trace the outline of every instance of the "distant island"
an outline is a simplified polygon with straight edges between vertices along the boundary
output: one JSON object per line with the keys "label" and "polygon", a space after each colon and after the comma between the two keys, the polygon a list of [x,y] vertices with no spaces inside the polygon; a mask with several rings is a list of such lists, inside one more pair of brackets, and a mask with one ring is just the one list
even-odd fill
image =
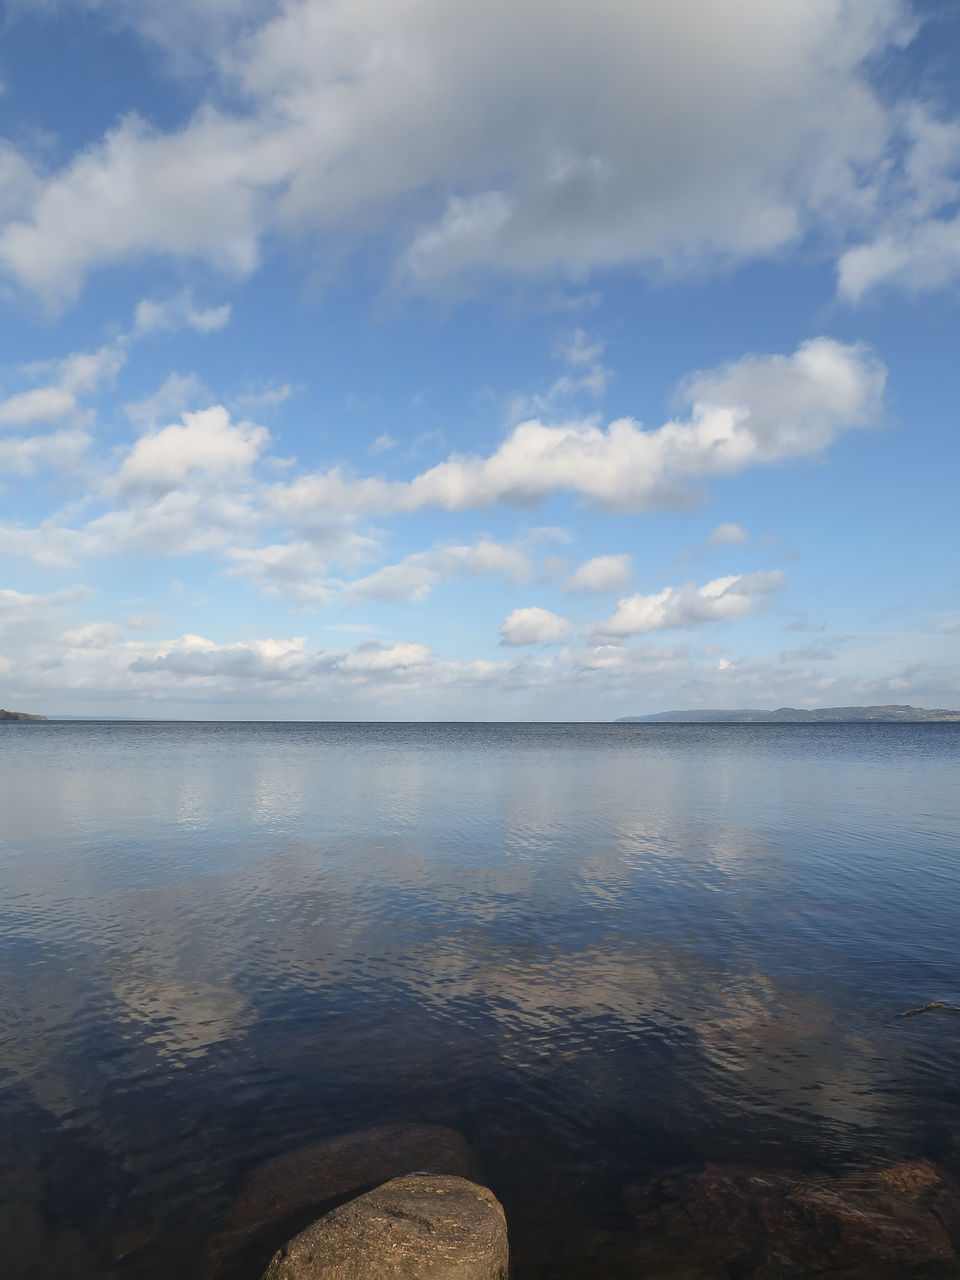
{"label": "distant island", "polygon": [[803,709],[784,707],[773,710],[748,709],[732,710],[708,709],[664,712],[650,715],[621,717],[615,723],[805,723],[828,722],[960,722],[960,711],[918,708],[907,705],[882,705]]}
{"label": "distant island", "polygon": [[46,720],[46,717],[22,712],[7,711],[0,708],[0,721],[8,721],[37,722]]}

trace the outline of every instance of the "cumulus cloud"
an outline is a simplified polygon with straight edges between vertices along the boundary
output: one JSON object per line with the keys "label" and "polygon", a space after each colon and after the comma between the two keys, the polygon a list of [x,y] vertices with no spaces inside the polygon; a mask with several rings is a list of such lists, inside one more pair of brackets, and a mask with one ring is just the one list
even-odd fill
{"label": "cumulus cloud", "polygon": [[510,647],[540,644],[558,644],[570,634],[572,627],[567,619],[540,607],[528,607],[513,610],[504,621],[499,629],[502,644]]}
{"label": "cumulus cloud", "polygon": [[139,674],[166,674],[206,681],[221,681],[225,678],[243,681],[292,682],[335,677],[348,683],[403,678],[426,667],[440,665],[431,650],[419,643],[402,641],[387,645],[375,640],[363,642],[350,650],[309,650],[303,636],[288,640],[268,639],[218,644],[200,635],[185,635],[174,641],[158,646],[140,646],[141,652],[129,662],[129,671]]}
{"label": "cumulus cloud", "polygon": [[898,162],[891,161],[882,215],[874,238],[845,250],[838,262],[838,292],[854,303],[880,285],[895,285],[912,293],[940,287],[960,277],[960,219],[955,210],[960,191],[960,121],[939,119],[921,104],[913,103],[904,111],[904,145]]}
{"label": "cumulus cloud", "polygon": [[202,472],[208,476],[243,477],[269,444],[270,436],[266,428],[245,422],[234,424],[224,406],[214,406],[205,410],[184,414],[182,423],[169,425],[139,438],[127,455],[116,474],[105,486],[105,492],[115,497],[136,492],[166,493],[181,486],[193,473]]}
{"label": "cumulus cloud", "polygon": [[575,277],[621,262],[664,264],[670,268],[771,254],[814,230],[831,239],[874,217],[903,119],[871,89],[866,67],[910,36],[900,0],[847,0],[845,4],[741,0],[719,7],[708,0],[646,6],[601,0],[587,7],[572,0],[493,0],[450,19],[446,0],[373,0],[365,6],[298,0],[280,5],[106,0],[169,51],[195,49],[201,32],[210,93],[192,119],[167,133],[131,115],[52,173],[40,173],[16,152],[5,152],[13,189],[0,239],[0,263],[14,280],[54,302],[74,297],[88,270],[151,253],[196,258],[233,273],[253,270],[266,232],[351,235],[409,224],[412,209],[423,218],[401,255],[396,274],[424,288],[485,268],[527,274],[559,271]]}
{"label": "cumulus cloud", "polygon": [[167,376],[156,391],[138,401],[130,402],[124,405],[124,411],[130,422],[141,429],[161,426],[164,421],[179,418],[188,410],[199,408],[204,401],[208,405],[213,398],[197,374],[182,375],[174,371]]}
{"label": "cumulus cloud", "polygon": [[584,392],[596,398],[602,397],[605,393],[611,373],[601,360],[605,345],[604,341],[592,339],[584,329],[578,328],[558,341],[554,354],[563,361],[567,367],[565,372],[555,379],[544,393],[513,397],[508,412],[508,420],[515,422],[527,417],[554,413],[558,405]]}
{"label": "cumulus cloud", "polygon": [[510,583],[517,584],[528,581],[532,572],[532,563],[528,555],[519,549],[484,538],[470,545],[438,546],[422,552],[414,553],[396,564],[386,566],[365,577],[350,582],[346,588],[347,597],[355,601],[375,600],[424,602],[435,584],[463,575],[472,576],[500,574]]}
{"label": "cumulus cloud", "polygon": [[64,632],[61,638],[64,644],[71,647],[82,648],[102,648],[123,634],[126,629],[119,624],[110,622],[98,622],[88,624]]}
{"label": "cumulus cloud", "polygon": [[82,556],[102,556],[137,549],[173,556],[220,549],[249,542],[265,523],[255,501],[249,473],[270,441],[267,429],[248,422],[233,423],[225,407],[217,406],[184,415],[183,421],[143,434],[128,448],[115,470],[100,482],[100,495],[115,505],[75,529],[53,516],[32,529],[0,523],[0,553],[29,556],[48,564],[66,564]]}
{"label": "cumulus cloud", "polygon": [[392,645],[384,645],[377,641],[367,641],[345,655],[337,655],[330,663],[346,674],[389,673],[406,672],[423,667],[432,660],[433,654],[425,645],[413,642],[398,642]]}
{"label": "cumulus cloud", "polygon": [[749,533],[741,526],[735,523],[724,523],[714,527],[707,540],[707,546],[727,545],[734,546],[743,546],[749,539]]}
{"label": "cumulus cloud", "polygon": [[56,422],[72,412],[76,409],[76,399],[72,393],[61,387],[42,387],[14,394],[0,403],[0,426],[20,425],[32,422]]}
{"label": "cumulus cloud", "polygon": [[277,385],[265,385],[256,390],[249,390],[240,395],[233,398],[231,405],[235,410],[252,411],[257,410],[262,411],[275,409],[287,401],[297,388],[288,383]]}
{"label": "cumulus cloud", "polygon": [[305,639],[301,637],[285,640],[274,639],[243,641],[221,645],[200,635],[188,634],[171,643],[155,647],[152,654],[141,653],[129,662],[129,670],[136,673],[166,672],[175,675],[210,679],[225,676],[244,679],[283,680],[302,670],[304,663]]}
{"label": "cumulus cloud", "polygon": [[368,453],[375,454],[387,451],[395,447],[397,443],[396,439],[387,433],[382,433],[373,440],[368,449]]}
{"label": "cumulus cloud", "polygon": [[137,117],[129,117],[108,133],[100,144],[85,151],[43,184],[29,219],[7,224],[0,232],[0,265],[53,306],[77,296],[87,270],[153,252],[201,257],[232,274],[250,272],[258,261],[258,227],[254,212],[256,182],[275,183],[283,173],[283,160],[259,126],[242,120],[229,120],[206,108],[186,129],[164,136]]}
{"label": "cumulus cloud", "polygon": [[564,591],[588,594],[612,593],[623,589],[632,576],[632,560],[628,553],[595,557],[582,564],[563,584]]}
{"label": "cumulus cloud", "polygon": [[53,518],[42,521],[37,527],[27,527],[21,524],[6,523],[0,524],[0,555],[30,558],[48,566],[63,566],[72,563],[90,544],[84,534],[66,526]]}
{"label": "cumulus cloud", "polygon": [[9,588],[0,588],[0,619],[7,620],[11,618],[30,615],[42,610],[57,608],[88,599],[91,593],[89,588],[82,585],[45,594],[36,594],[22,593]]}
{"label": "cumulus cloud", "polygon": [[[69,526],[67,514],[50,517],[34,528],[0,522],[0,554],[29,556],[47,564],[67,564],[83,556],[104,556],[135,549],[173,556],[244,546],[259,535],[268,521],[258,504],[252,471],[271,441],[267,428],[245,421],[234,422],[224,406],[214,405],[206,409],[184,414],[181,422],[153,428],[137,438],[116,460],[114,469],[99,481],[99,497],[107,501],[108,509],[77,527]],[[0,448],[0,463],[23,471],[40,464],[43,444],[16,439],[9,451]],[[343,543],[352,536],[341,518],[328,538]],[[73,433],[64,441],[79,450],[85,442]],[[253,556],[248,567],[254,577]]]}
{"label": "cumulus cloud", "polygon": [[72,606],[89,600],[94,593],[84,585],[42,594],[22,593],[9,588],[0,588],[0,669],[21,672],[30,668],[49,669],[58,665],[59,658],[56,641],[64,626],[64,612]]}
{"label": "cumulus cloud", "polygon": [[[175,557],[210,551],[223,552],[256,536],[265,524],[248,490],[229,492],[220,485],[218,477],[202,473],[184,487],[159,494],[136,494],[128,504],[97,517],[78,530],[61,529],[51,522],[37,531],[36,546],[42,556],[61,554],[66,558],[52,563],[67,563],[81,556],[105,556],[137,549],[160,555]],[[0,549],[4,546],[4,530],[0,526]]]}
{"label": "cumulus cloud", "polygon": [[441,545],[413,554],[394,564],[386,565],[365,576],[346,581],[330,574],[331,561],[348,566],[373,557],[379,548],[376,540],[358,533],[346,524],[328,528],[320,540],[278,544],[257,548],[234,548],[227,551],[231,575],[246,578],[265,594],[285,598],[307,610],[340,599],[354,604],[370,600],[424,602],[435,585],[462,576],[500,575],[507,581],[515,584],[530,581],[534,564],[525,551],[484,538],[467,545]]}
{"label": "cumulus cloud", "polygon": [[18,376],[24,380],[38,381],[42,384],[13,394],[0,401],[0,426],[22,426],[32,423],[52,424],[76,414],[79,408],[78,397],[94,392],[114,378],[127,359],[126,340],[122,338],[93,352],[73,353],[63,359],[31,362],[18,369]]}
{"label": "cumulus cloud", "polygon": [[[75,526],[77,507],[30,527],[0,521],[0,554],[30,556],[50,565],[137,548],[170,556],[211,550],[230,559],[230,571],[305,608],[328,599],[327,561],[350,567],[371,558],[380,540],[363,523],[435,507],[450,511],[502,505],[531,506],[566,492],[604,510],[638,512],[691,502],[704,479],[821,452],[838,432],[871,422],[879,410],[886,370],[863,348],[819,337],[801,345],[793,355],[751,356],[693,377],[683,387],[690,411],[650,431],[630,418],[602,427],[590,419],[550,425],[536,420],[517,425],[488,455],[454,455],[405,481],[356,475],[342,466],[299,475],[288,481],[268,483],[270,434],[264,426],[233,418],[223,404],[188,410],[174,423],[161,416],[167,407],[207,396],[198,380],[172,374],[153,397],[125,409],[133,422],[147,429],[115,454],[95,490],[108,509]],[[525,582],[531,570],[527,550],[483,539],[473,544],[434,547],[357,579],[345,588],[354,599],[423,599],[434,584],[461,574],[500,573],[511,582]],[[27,475],[53,457],[83,466],[89,433],[72,425],[61,436],[11,437],[0,450],[0,468]],[[108,349],[56,363],[55,373],[62,388],[90,387],[111,376],[122,351]],[[628,561],[621,557],[601,557],[572,576],[569,590],[622,589]]]}
{"label": "cumulus cloud", "polygon": [[593,627],[596,635],[612,639],[628,637],[649,632],[674,628],[689,628],[706,623],[730,621],[763,611],[769,596],[785,583],[785,575],[779,570],[721,577],[698,587],[692,582],[677,586],[669,586],[658,592],[646,595],[639,594],[622,599],[611,616]]}
{"label": "cumulus cloud", "polygon": [[838,264],[838,285],[840,293],[855,302],[880,284],[894,284],[912,293],[941,287],[960,276],[960,216],[951,218],[936,218],[907,226],[896,232],[884,232],[873,242],[852,249],[843,254]]}
{"label": "cumulus cloud", "polygon": [[162,331],[172,331],[185,326],[201,334],[208,334],[224,328],[229,322],[232,310],[229,303],[207,308],[198,308],[194,303],[191,291],[185,290],[179,294],[166,300],[144,299],[138,303],[135,313],[135,330],[139,335]]}
{"label": "cumulus cloud", "polygon": [[[566,714],[594,718],[685,706],[752,706],[852,704],[860,702],[912,701],[920,705],[954,706],[960,690],[960,674],[946,638],[917,634],[913,648],[919,659],[905,667],[889,666],[883,656],[857,653],[854,674],[824,674],[822,661],[812,654],[788,663],[747,659],[713,645],[703,648],[598,637],[533,655],[522,653],[500,662],[452,660],[411,639],[364,642],[349,648],[317,649],[303,636],[217,641],[194,633],[163,639],[128,638],[137,619],[88,621],[67,616],[89,602],[92,592],[81,586],[39,596],[0,588],[0,668],[11,697],[26,706],[66,711],[95,689],[97,698],[122,714],[143,714],[148,707],[182,708],[182,713],[222,714],[224,701],[251,714],[336,715],[368,717],[441,715],[486,718],[515,715],[518,697],[526,715],[555,716],[562,705]],[[904,636],[890,636],[890,654],[902,652]]]}
{"label": "cumulus cloud", "polygon": [[792,355],[750,356],[688,379],[681,394],[691,413],[650,431],[631,419],[619,419],[604,429],[589,421],[548,426],[537,419],[518,425],[494,452],[485,457],[454,455],[408,482],[353,477],[339,467],[274,487],[268,499],[275,510],[294,522],[308,522],[319,512],[335,510],[402,512],[433,506],[455,511],[503,503],[532,506],[559,492],[575,493],[595,506],[620,511],[642,511],[689,502],[693,484],[709,476],[734,474],[748,467],[817,455],[843,430],[869,423],[879,412],[887,370],[865,348],[820,337],[801,344]]}
{"label": "cumulus cloud", "polygon": [[66,429],[60,431],[25,437],[0,437],[0,473],[11,473],[27,477],[46,467],[57,467],[63,470],[77,470],[92,443],[92,438],[88,432],[80,429]]}
{"label": "cumulus cloud", "polygon": [[228,571],[230,575],[246,579],[265,595],[289,599],[302,608],[310,609],[330,602],[335,594],[326,580],[327,559],[319,553],[316,547],[306,542],[282,544],[273,544],[257,548],[231,548],[227,554],[232,566]]}

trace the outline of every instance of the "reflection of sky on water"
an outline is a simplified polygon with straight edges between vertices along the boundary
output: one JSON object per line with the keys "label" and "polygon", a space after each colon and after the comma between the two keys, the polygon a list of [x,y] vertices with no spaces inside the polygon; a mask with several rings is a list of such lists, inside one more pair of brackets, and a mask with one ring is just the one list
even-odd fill
{"label": "reflection of sky on water", "polygon": [[[689,1149],[806,1142],[834,1159],[875,1158],[957,1124],[960,1021],[898,1020],[896,1012],[929,999],[960,1000],[951,956],[960,927],[956,775],[960,733],[891,732],[628,735],[609,726],[533,732],[523,727],[463,729],[53,725],[0,735],[1,898],[0,1113],[23,1127],[26,1150],[74,1131],[139,1169],[147,1186],[215,1185],[249,1149],[283,1146],[282,1135],[334,1129],[511,1099],[549,1125],[625,1133],[663,1126]],[[172,1107],[183,1126],[164,1127]]]}

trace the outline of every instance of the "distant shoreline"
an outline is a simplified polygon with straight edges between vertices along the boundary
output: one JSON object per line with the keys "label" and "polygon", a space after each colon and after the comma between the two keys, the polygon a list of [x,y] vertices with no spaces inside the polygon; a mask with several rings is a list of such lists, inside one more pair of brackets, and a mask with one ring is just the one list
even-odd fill
{"label": "distant shoreline", "polygon": [[747,724],[766,723],[784,724],[833,723],[941,723],[960,722],[960,711],[918,708],[906,705],[880,705],[875,706],[804,709],[784,707],[773,710],[751,709],[728,710],[712,709],[673,711],[640,716],[621,717],[614,722],[624,724],[649,723],[694,723],[698,724],[731,723]]}
{"label": "distant shoreline", "polygon": [[478,720],[444,719],[421,720],[333,719],[234,719],[41,715],[0,711],[0,722],[44,723],[50,725],[128,725],[132,726],[219,725],[386,727],[446,726],[451,727],[549,727],[657,725],[742,725],[939,724],[960,723],[960,711],[914,708],[895,709],[877,708],[823,708],[807,712],[801,709],[783,708],[775,711],[755,710],[696,710],[667,712],[600,720]]}

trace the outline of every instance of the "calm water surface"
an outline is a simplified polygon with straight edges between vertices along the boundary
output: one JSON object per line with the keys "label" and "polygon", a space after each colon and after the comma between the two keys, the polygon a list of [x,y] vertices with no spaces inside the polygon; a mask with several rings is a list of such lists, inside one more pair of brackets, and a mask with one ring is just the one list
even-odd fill
{"label": "calm water surface", "polygon": [[475,1145],[508,1212],[520,1279],[558,1274],[557,1258],[584,1257],[583,1275],[605,1274],[597,1242],[618,1227],[620,1185],[634,1176],[702,1158],[835,1171],[925,1154],[957,1169],[960,1125],[960,1015],[946,1011],[903,1020],[902,1011],[936,999],[960,1005],[960,725],[764,726],[166,724],[0,724],[0,1256],[7,1279],[200,1276],[200,1256],[247,1171],[263,1159],[305,1141],[377,1123],[422,1120],[457,1125]]}

